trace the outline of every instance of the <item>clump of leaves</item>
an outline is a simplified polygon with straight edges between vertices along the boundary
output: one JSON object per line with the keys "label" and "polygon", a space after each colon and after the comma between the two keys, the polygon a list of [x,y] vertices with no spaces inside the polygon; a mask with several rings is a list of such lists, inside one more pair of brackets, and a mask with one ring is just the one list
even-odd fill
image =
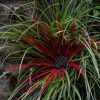
{"label": "clump of leaves", "polygon": [[[27,91],[20,97],[24,99],[28,97],[29,99],[31,96],[35,99],[40,99],[38,98],[45,99],[61,99],[61,98],[65,99],[77,98],[81,99],[86,98],[93,98],[93,96],[91,86],[94,88],[95,84],[99,84],[98,77],[100,77],[99,73],[99,69],[96,63],[95,59],[94,54],[92,51],[93,48],[95,51],[95,46],[97,46],[100,42],[100,41],[94,40],[94,36],[90,37],[89,38],[90,40],[88,41],[88,37],[80,34],[80,40],[78,35],[77,34],[75,23],[72,26],[71,30],[71,34],[69,34],[67,29],[64,31],[59,21],[57,16],[55,19],[58,29],[57,33],[53,34],[49,28],[40,22],[36,20],[33,19],[34,22],[38,24],[37,32],[39,33],[39,37],[35,38],[30,35],[25,35],[25,34],[20,38],[20,42],[25,44],[22,44],[30,47],[27,50],[27,57],[31,57],[27,64],[22,64],[19,66],[14,66],[7,70],[10,71],[17,71],[21,72],[19,74],[20,76],[18,84],[21,87],[17,90],[25,89],[25,87],[28,87]],[[91,55],[93,60],[94,58],[94,62],[90,61],[91,57]],[[91,54],[88,53],[90,52]],[[93,63],[95,64],[94,66]]]}
{"label": "clump of leaves", "polygon": [[[88,6],[84,5],[88,2],[80,2],[80,5],[76,2],[71,1],[71,2],[66,1],[62,0],[61,3],[68,6],[66,11],[66,6],[59,5],[57,2],[56,7],[52,6],[51,7],[49,10],[44,10],[38,19],[40,20],[36,20],[32,18],[30,22],[28,21],[24,22],[17,25],[16,29],[15,26],[10,27],[12,32],[13,33],[7,32],[11,34],[10,39],[9,39],[7,44],[11,46],[11,44],[15,46],[15,48],[10,48],[12,52],[14,49],[14,52],[7,56],[5,59],[9,56],[10,56],[15,59],[16,58],[21,58],[21,62],[20,65],[16,66],[12,66],[11,68],[7,69],[7,72],[16,72],[15,75],[16,75],[18,80],[17,81],[16,86],[14,90],[8,100],[10,100],[19,92],[23,91],[23,94],[18,98],[24,100],[37,99],[50,100],[48,99],[57,100],[63,99],[68,100],[88,100],[92,99],[95,100],[97,99],[97,95],[99,95],[100,83],[100,79],[99,81],[100,76],[99,59],[100,59],[99,48],[100,44],[99,37],[100,35],[96,34],[92,36],[88,34],[87,30],[86,29],[88,25],[87,23],[87,19],[88,17],[86,16],[87,12],[85,9]],[[19,30],[20,26],[22,27],[22,30],[26,30],[24,32]],[[86,19],[84,23],[84,24],[80,21],[84,21],[82,20]],[[73,4],[78,5],[74,7]],[[82,11],[78,9],[81,7]],[[28,22],[31,24],[33,25],[29,25]],[[74,9],[75,7],[75,11],[74,13]],[[55,17],[53,16],[58,15]],[[44,11],[49,11],[47,12]],[[43,16],[43,21],[42,19]]]}

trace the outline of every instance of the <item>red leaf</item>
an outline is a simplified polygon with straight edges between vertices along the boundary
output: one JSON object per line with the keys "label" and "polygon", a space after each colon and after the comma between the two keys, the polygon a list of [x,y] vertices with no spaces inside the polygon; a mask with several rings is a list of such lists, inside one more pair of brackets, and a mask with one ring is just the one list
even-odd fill
{"label": "red leaf", "polygon": [[55,81],[58,76],[56,71],[54,78]]}
{"label": "red leaf", "polygon": [[56,78],[60,76],[60,71],[58,70],[57,69],[54,76],[54,80],[58,79]]}
{"label": "red leaf", "polygon": [[61,69],[62,75],[62,81],[65,77],[65,69]]}
{"label": "red leaf", "polygon": [[84,78],[84,74],[80,66],[73,62],[69,62],[68,66],[72,67],[81,73],[81,74]]}
{"label": "red leaf", "polygon": [[39,62],[34,62],[33,65],[36,66],[42,65],[40,66],[44,65],[45,67],[45,65],[50,66],[54,66],[54,63],[52,62],[47,62],[43,61],[45,62],[41,61]]}
{"label": "red leaf", "polygon": [[71,47],[71,40],[70,40],[67,45],[66,48],[66,55],[70,54],[69,53],[69,51]]}
{"label": "red leaf", "polygon": [[76,27],[74,23],[72,26],[72,34],[73,36],[76,31]]}
{"label": "red leaf", "polygon": [[62,53],[61,48],[61,42],[57,40],[56,41],[52,41],[51,48],[56,56]]}
{"label": "red leaf", "polygon": [[52,34],[48,28],[40,22],[37,20],[33,19],[34,23],[35,22],[44,30],[50,35],[52,35]]}
{"label": "red leaf", "polygon": [[21,69],[23,69],[34,65],[32,64],[24,64],[20,66],[14,66],[6,71],[15,71],[19,69],[21,66]]}
{"label": "red leaf", "polygon": [[54,76],[54,80],[56,80],[58,76],[58,71],[57,69]]}
{"label": "red leaf", "polygon": [[51,82],[54,75],[49,76],[49,79],[48,79],[40,92],[40,94],[42,94],[50,83]]}
{"label": "red leaf", "polygon": [[[38,77],[37,73],[38,74],[45,69],[47,69],[51,67],[52,66],[44,66],[40,68],[38,68],[40,69],[36,71],[30,76],[35,78],[34,79],[35,79],[36,74]],[[21,84],[24,84],[29,81],[29,80],[28,76]],[[44,73],[43,76],[45,73],[44,71]],[[33,80],[33,78],[31,79]]]}
{"label": "red leaf", "polygon": [[43,65],[45,66],[45,65],[49,66],[53,66],[55,65],[51,62],[44,62],[40,61],[42,62],[35,62],[31,64],[24,64],[20,66],[15,66],[14,68],[14,66],[11,68],[7,70],[9,71],[13,71],[18,70],[21,66],[21,70],[22,69],[32,66],[36,66]]}
{"label": "red leaf", "polygon": [[60,71],[59,69],[57,75],[58,73],[58,78],[60,75]]}
{"label": "red leaf", "polygon": [[72,51],[73,47],[68,53],[69,58],[70,57],[78,53],[84,48],[86,47],[83,45],[79,45],[77,49],[73,50]]}
{"label": "red leaf", "polygon": [[42,81],[50,75],[52,73],[49,73],[45,75],[40,78],[40,81]]}
{"label": "red leaf", "polygon": [[51,51],[46,48],[43,44],[38,41],[34,39],[34,42],[41,51],[48,56],[49,56],[54,59],[55,58]]}
{"label": "red leaf", "polygon": [[47,41],[45,42],[49,42],[49,40],[47,36],[45,34],[41,33],[39,34]]}
{"label": "red leaf", "polygon": [[49,71],[51,72],[50,73],[42,77],[40,80],[42,80],[48,77],[48,75],[50,75],[52,73],[56,73],[57,71],[57,69],[53,69]]}
{"label": "red leaf", "polygon": [[[70,57],[77,54],[78,53],[83,49],[86,47],[83,45],[79,45],[77,49],[73,50],[70,50],[70,52],[68,52],[68,56]],[[91,46],[96,44],[100,44],[100,42],[98,41],[94,42],[90,42],[89,45]],[[72,49],[73,49],[73,48],[72,47]]]}
{"label": "red leaf", "polygon": [[94,44],[100,45],[100,41],[95,41],[97,42],[91,42],[90,45],[96,45]]}
{"label": "red leaf", "polygon": [[27,95],[31,93],[38,84],[39,83],[35,83],[34,85],[33,83],[33,87],[32,85],[25,94]]}
{"label": "red leaf", "polygon": [[51,73],[51,70],[49,70],[47,71],[36,76],[37,77],[31,76],[34,78],[30,79],[33,81],[38,78],[43,77],[45,74],[46,76]]}
{"label": "red leaf", "polygon": [[23,41],[32,45],[34,45],[34,41],[33,37],[25,35],[24,34],[22,38],[20,38],[20,40],[24,40]]}

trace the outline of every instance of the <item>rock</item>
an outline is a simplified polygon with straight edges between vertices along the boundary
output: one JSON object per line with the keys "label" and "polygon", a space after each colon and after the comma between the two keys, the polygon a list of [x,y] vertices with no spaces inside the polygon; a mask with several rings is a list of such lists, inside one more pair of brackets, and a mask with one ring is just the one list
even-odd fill
{"label": "rock", "polygon": [[[9,14],[13,13],[11,14],[17,13],[14,11],[21,10],[22,10],[24,14],[24,15],[28,16],[32,16],[34,12],[34,10],[35,2],[28,3],[31,1],[34,1],[32,0],[29,1],[25,0],[0,0],[0,21],[3,22],[4,22],[9,19],[10,21],[11,19],[10,20],[8,16],[9,16]],[[30,6],[31,4],[31,8]]]}
{"label": "rock", "polygon": [[8,79],[5,75],[4,77],[0,78],[0,100],[7,100],[7,96],[8,96],[10,90],[9,86],[8,82],[9,83]]}

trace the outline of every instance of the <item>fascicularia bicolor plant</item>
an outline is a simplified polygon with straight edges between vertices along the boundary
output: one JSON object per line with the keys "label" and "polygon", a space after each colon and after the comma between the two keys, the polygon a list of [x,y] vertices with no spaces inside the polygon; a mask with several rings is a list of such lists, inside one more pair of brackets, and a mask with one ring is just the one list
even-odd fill
{"label": "fascicularia bicolor plant", "polygon": [[[18,66],[11,66],[11,68],[8,68],[6,72],[9,73],[13,73],[17,80],[16,86],[7,100],[13,100],[14,96],[18,95],[19,100],[56,100],[99,100],[100,91],[100,50],[100,36],[96,29],[96,22],[100,22],[98,18],[89,14],[92,10],[90,2],[92,0],[39,0],[42,4],[39,5],[38,13],[35,19],[30,20],[25,16],[16,14],[13,12],[20,20],[20,22],[17,21],[16,24],[9,25],[1,27],[0,29],[7,28],[7,32],[0,32],[0,36],[6,42],[4,46],[8,46],[10,54],[3,60],[2,64],[10,58],[15,60],[17,59],[22,61]],[[56,14],[60,18],[55,18]],[[50,5],[46,2],[51,1]],[[6,74],[5,72],[2,76]]]}
{"label": "fascicularia bicolor plant", "polygon": [[[57,100],[63,99],[66,100],[80,100],[94,98],[94,87],[96,83],[99,84],[98,78],[99,74],[98,67],[92,63],[91,56],[89,56],[89,50],[91,54],[92,53],[91,48],[95,48],[100,42],[95,39],[94,40],[94,36],[88,37],[84,35],[77,35],[77,32],[75,23],[72,24],[71,31],[72,32],[68,33],[68,29],[64,30],[63,29],[58,18],[57,16],[55,19],[58,30],[56,34],[52,33],[52,30],[50,29],[45,25],[38,21],[34,19],[32,20],[39,26],[36,30],[39,35],[37,38],[32,37],[31,35],[27,35],[25,34],[20,38],[20,42],[18,43],[24,43],[25,45],[30,47],[27,51],[27,56],[31,58],[26,64],[22,64],[18,66],[14,66],[7,70],[10,71],[19,71],[20,73],[19,77],[18,78],[19,80],[17,86],[18,86],[13,93],[16,93],[16,91],[20,91],[19,92],[23,89],[25,91],[20,98],[22,99],[29,100],[33,98],[33,99],[50,100],[48,99]],[[10,96],[9,100],[13,97],[13,96],[14,95]],[[93,83],[88,83],[91,81]],[[96,85],[97,87],[100,85]]]}

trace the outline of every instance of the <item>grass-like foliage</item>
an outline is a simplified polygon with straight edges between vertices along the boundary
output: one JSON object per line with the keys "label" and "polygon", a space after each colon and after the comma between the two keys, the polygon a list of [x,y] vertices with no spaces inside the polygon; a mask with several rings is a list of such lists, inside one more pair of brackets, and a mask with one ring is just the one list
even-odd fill
{"label": "grass-like foliage", "polygon": [[6,45],[8,46],[11,53],[5,58],[2,64],[8,59],[20,59],[21,63],[17,66],[12,66],[5,71],[9,73],[14,72],[17,78],[17,82],[15,88],[10,95],[8,100],[12,100],[13,97],[18,93],[22,93],[19,98],[21,100],[97,100],[99,95],[100,85],[100,48],[99,33],[93,34],[93,35],[89,33],[93,32],[97,30],[91,25],[97,26],[93,22],[100,21],[100,19],[88,14],[93,9],[89,7],[91,3],[86,0],[79,0],[81,1],[75,0],[52,0],[54,1],[51,5],[46,2],[42,1],[43,5],[40,8],[42,9],[36,8],[38,11],[36,15],[40,17],[32,18],[26,18],[24,15],[24,21],[18,22],[15,24],[8,26],[9,31],[1,34],[2,37],[7,36],[7,40]]}

